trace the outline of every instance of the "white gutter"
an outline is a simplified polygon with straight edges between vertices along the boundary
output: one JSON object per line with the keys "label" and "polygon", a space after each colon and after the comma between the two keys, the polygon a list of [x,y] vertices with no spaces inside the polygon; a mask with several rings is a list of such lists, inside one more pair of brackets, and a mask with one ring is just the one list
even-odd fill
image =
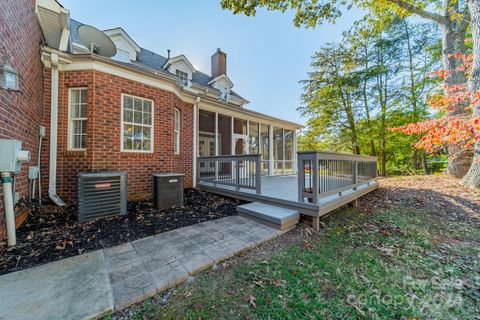
{"label": "white gutter", "polygon": [[54,53],[51,53],[51,106],[50,137],[49,170],[49,183],[48,194],[50,199],[58,206],[65,206],[64,202],[57,194],[56,188],[57,158],[57,148],[58,114],[58,80],[59,76],[58,65],[58,55]]}

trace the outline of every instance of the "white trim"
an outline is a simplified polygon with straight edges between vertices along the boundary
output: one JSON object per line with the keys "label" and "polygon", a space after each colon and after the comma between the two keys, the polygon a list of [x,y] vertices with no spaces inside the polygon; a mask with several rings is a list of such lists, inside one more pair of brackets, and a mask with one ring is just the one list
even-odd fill
{"label": "white trim", "polygon": [[186,57],[186,56],[182,54],[168,59],[164,66],[164,69],[168,69],[171,65],[178,61],[183,61],[188,67],[191,71],[192,73],[196,72],[196,69],[194,67]]}
{"label": "white trim", "polygon": [[271,123],[269,126],[269,176],[271,176],[275,175],[274,172],[274,164],[273,145],[273,127],[274,127]]}
{"label": "white trim", "polygon": [[218,81],[222,79],[225,79],[225,82],[226,80],[229,86],[229,89],[233,88],[234,85],[232,81],[224,74],[222,74],[209,81],[208,84],[211,85]]}
{"label": "white trim", "polygon": [[[87,121],[87,127],[88,125],[88,108],[89,110],[88,101],[88,88],[86,87],[72,87],[68,89],[68,105],[67,109],[68,115],[67,120],[68,118],[67,127],[67,151],[86,151],[87,148],[75,148],[73,147],[74,137],[72,122],[73,121],[71,115],[72,109],[71,101],[72,91],[81,90],[87,90],[87,117],[85,118],[79,118],[75,120],[83,120]],[[87,133],[86,136],[88,137]]]}
{"label": "white trim", "polygon": [[126,31],[121,28],[122,27],[118,27],[116,28],[103,30],[103,31],[107,36],[112,37],[113,35],[117,35],[117,34],[121,36],[126,40],[129,45],[133,47],[136,52],[140,52],[142,50],[141,49],[135,42],[126,32]]}
{"label": "white trim", "polygon": [[[181,120],[182,114],[180,110],[178,108],[174,107],[174,155],[180,155],[181,153],[181,125],[182,121]],[[176,119],[178,113],[178,129],[177,131],[176,124]],[[177,133],[177,136],[175,136],[175,133]],[[177,146],[178,150],[175,148]]]}
{"label": "white trim", "polygon": [[[140,74],[130,70],[125,70],[129,67],[124,66],[120,67],[111,65],[101,61],[82,61],[61,65],[61,71],[72,71],[93,70],[120,77],[165,90],[173,93],[183,101],[189,103],[195,103],[195,97],[186,94],[204,94],[207,92],[193,88],[195,84],[190,88],[183,88],[183,91],[176,83],[176,76],[171,76],[171,84],[165,83],[166,79],[158,79],[158,77],[165,76],[161,74],[157,74],[147,71],[140,71],[143,73],[151,73],[151,75]],[[202,108],[209,111],[213,112],[217,111],[221,113],[245,119],[250,119],[258,121],[262,119],[264,123],[274,123],[281,127],[291,129],[302,128],[303,126],[289,121],[280,119],[248,109],[240,108],[236,105],[208,101],[203,99]],[[212,89],[207,94],[208,97],[214,98],[219,96],[212,93],[217,89]],[[236,96],[232,96],[230,102],[236,100]],[[111,63],[117,63],[112,60]]]}
{"label": "white trim", "polygon": [[198,113],[198,106],[200,98],[197,98],[197,100],[194,105],[193,108],[193,148],[192,146],[193,152],[193,165],[192,176],[193,174],[192,181],[192,186],[194,189],[197,185],[197,160],[198,152],[197,154],[198,147],[197,134],[198,122],[199,118]]}
{"label": "white trim", "polygon": [[[154,126],[155,121],[154,102],[152,99],[145,98],[140,96],[138,96],[122,93],[121,96],[121,106],[120,111],[121,111],[120,134],[120,151],[130,153],[154,153],[154,137],[155,133]],[[152,128],[151,129],[150,151],[146,150],[125,150],[123,145],[124,131],[123,127],[124,127],[123,111],[124,107],[124,98],[126,96],[140,99],[151,102],[152,112],[151,119],[152,123],[150,126],[141,124],[138,125]],[[134,125],[136,123],[131,123]]]}
{"label": "white trim", "polygon": [[231,116],[231,155],[235,155],[235,148],[234,131],[234,116]]}

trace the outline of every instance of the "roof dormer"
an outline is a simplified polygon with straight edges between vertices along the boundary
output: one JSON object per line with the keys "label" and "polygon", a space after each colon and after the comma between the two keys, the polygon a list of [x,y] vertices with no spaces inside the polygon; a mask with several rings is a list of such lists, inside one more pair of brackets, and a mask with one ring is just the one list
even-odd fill
{"label": "roof dormer", "polygon": [[165,69],[178,77],[178,83],[182,86],[190,87],[192,78],[193,73],[196,72],[194,67],[188,60],[184,55],[180,55],[168,59],[164,66]]}
{"label": "roof dormer", "polygon": [[137,53],[141,51],[141,49],[135,42],[122,28],[118,27],[118,28],[104,30],[103,32],[112,40],[117,48],[117,54],[111,59],[117,60],[123,62],[129,63],[137,60]]}

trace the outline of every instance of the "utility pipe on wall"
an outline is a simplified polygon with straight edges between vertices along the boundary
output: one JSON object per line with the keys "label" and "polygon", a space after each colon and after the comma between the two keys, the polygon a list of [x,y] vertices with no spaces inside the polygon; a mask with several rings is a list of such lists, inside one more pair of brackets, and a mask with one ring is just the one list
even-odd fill
{"label": "utility pipe on wall", "polygon": [[2,184],[3,188],[4,208],[6,224],[7,234],[7,242],[8,246],[12,246],[16,245],[15,217],[14,211],[13,196],[11,176],[9,172],[2,172],[1,175]]}
{"label": "utility pipe on wall", "polygon": [[50,130],[49,175],[49,186],[48,190],[49,198],[58,206],[65,206],[64,201],[57,195],[56,186],[56,177],[57,155],[57,142],[58,120],[58,79],[59,75],[58,68],[58,55],[54,53],[51,53],[51,113]]}

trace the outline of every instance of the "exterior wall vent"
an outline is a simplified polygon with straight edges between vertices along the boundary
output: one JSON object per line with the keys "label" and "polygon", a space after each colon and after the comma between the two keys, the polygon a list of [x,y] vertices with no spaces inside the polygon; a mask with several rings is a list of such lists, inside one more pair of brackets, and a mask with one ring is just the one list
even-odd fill
{"label": "exterior wall vent", "polygon": [[127,173],[123,172],[107,172],[85,173],[80,173],[78,177],[77,206],[78,218],[79,222],[83,222],[99,218],[103,218],[127,214]]}

